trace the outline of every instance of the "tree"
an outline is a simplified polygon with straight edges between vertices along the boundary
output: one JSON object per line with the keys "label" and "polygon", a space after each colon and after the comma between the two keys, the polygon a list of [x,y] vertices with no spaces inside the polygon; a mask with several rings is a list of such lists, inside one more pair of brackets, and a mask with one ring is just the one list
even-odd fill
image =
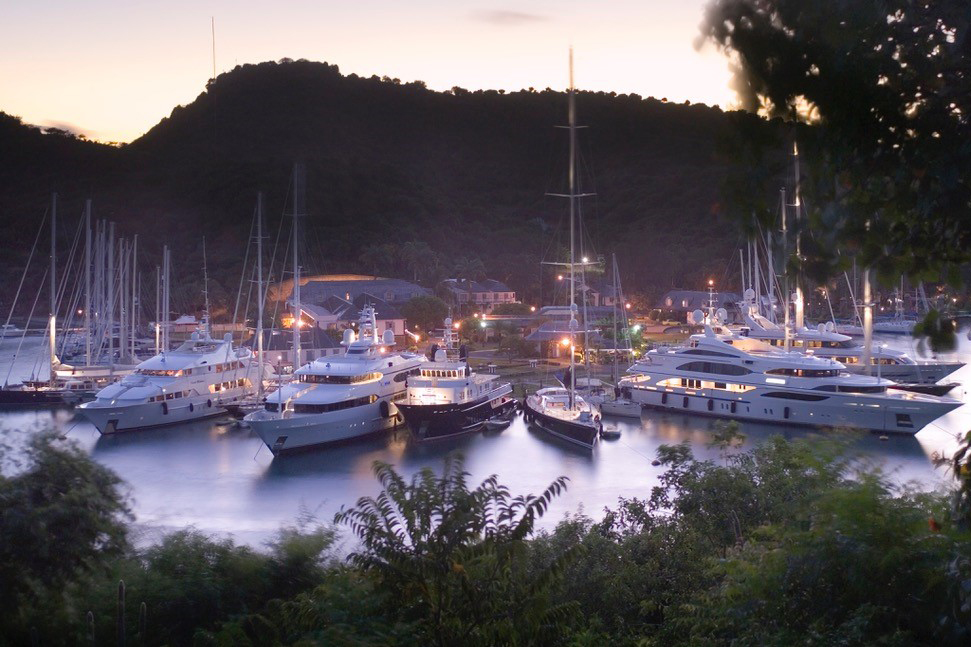
{"label": "tree", "polygon": [[448,305],[438,297],[432,296],[417,296],[402,305],[400,309],[409,326],[419,327],[426,331],[440,327],[448,313]]}
{"label": "tree", "polygon": [[110,559],[123,554],[129,548],[126,523],[131,517],[118,477],[111,471],[95,462],[72,444],[59,441],[53,433],[42,433],[31,439],[26,452],[24,470],[12,477],[0,476],[0,578],[4,592],[4,603],[0,608],[0,625],[4,638],[14,644],[30,644],[30,627],[41,629],[45,644],[60,642],[62,637],[47,636],[51,623],[43,614],[44,609],[58,608],[68,586],[85,576],[103,570]]}
{"label": "tree", "polygon": [[434,254],[428,244],[424,242],[414,241],[408,241],[402,245],[398,252],[406,268],[413,272],[413,281],[417,283],[420,271],[428,265],[431,259]]}
{"label": "tree", "polygon": [[471,288],[471,283],[485,274],[485,268],[481,260],[476,257],[460,257],[455,264],[454,270],[457,278],[460,282],[464,279],[467,298],[467,303],[470,309],[474,307],[472,303]]}
{"label": "tree", "polygon": [[522,303],[500,303],[493,308],[491,314],[500,315],[510,315],[527,316],[531,314],[530,306]]}
{"label": "tree", "polygon": [[[971,111],[971,2],[887,1],[853,0],[813,4],[798,0],[711,0],[703,35],[732,57],[735,67],[735,86],[748,109],[813,125],[790,132],[810,162],[810,173],[802,188],[812,237],[804,237],[803,258],[793,259],[822,279],[846,263],[849,255],[857,256],[864,266],[875,268],[886,282],[894,282],[903,273],[919,278],[936,279],[938,270],[948,270],[953,283],[957,277],[956,267],[971,255],[971,176],[958,170],[971,168],[971,127],[967,118]],[[738,204],[739,211],[747,217],[749,205]]]}
{"label": "tree", "polygon": [[562,553],[546,567],[527,576],[523,555],[537,519],[543,515],[552,499],[566,487],[566,478],[558,478],[539,496],[514,496],[492,475],[471,489],[461,457],[448,456],[439,477],[426,467],[407,482],[389,465],[376,461],[373,469],[383,488],[379,496],[360,498],[355,506],[341,509],[335,520],[349,527],[361,543],[361,549],[350,556],[351,563],[374,578],[378,587],[388,594],[389,612],[414,625],[426,644],[449,645],[537,644],[554,642],[572,605],[551,606],[546,593],[565,564],[577,554],[576,549]]}

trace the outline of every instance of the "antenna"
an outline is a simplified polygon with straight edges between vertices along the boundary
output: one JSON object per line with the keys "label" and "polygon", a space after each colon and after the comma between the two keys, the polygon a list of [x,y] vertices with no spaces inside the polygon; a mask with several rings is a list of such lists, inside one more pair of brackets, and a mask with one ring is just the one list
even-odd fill
{"label": "antenna", "polygon": [[212,78],[214,82],[216,78],[216,59],[215,38],[214,15],[211,19],[211,26],[212,54],[212,59],[213,71]]}
{"label": "antenna", "polygon": [[203,259],[204,281],[204,287],[203,292],[205,300],[204,311],[204,317],[205,333],[211,337],[211,324],[209,320],[210,312],[209,300],[208,283],[207,258],[206,251],[206,240],[204,235],[203,237]]}

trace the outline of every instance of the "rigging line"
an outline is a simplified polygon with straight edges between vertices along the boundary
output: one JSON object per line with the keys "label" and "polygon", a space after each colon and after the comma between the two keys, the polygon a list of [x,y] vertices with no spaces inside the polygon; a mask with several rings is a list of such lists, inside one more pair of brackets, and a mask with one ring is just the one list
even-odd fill
{"label": "rigging line", "polygon": [[[28,316],[28,324],[32,320],[35,309],[43,290],[43,288],[37,291],[34,301]],[[14,355],[15,360],[20,354],[26,334],[27,325],[25,327],[25,334],[21,336],[17,349]],[[4,387],[8,384],[9,379],[13,366],[13,362],[12,360],[4,381]],[[46,281],[50,270],[47,267],[41,279],[41,285],[43,286]],[[46,334],[49,324],[49,319],[48,322],[44,329]],[[43,344],[39,348],[43,349]],[[36,362],[34,370],[36,370]]]}
{"label": "rigging line", "polygon": [[[265,291],[263,296],[265,304],[266,295],[269,293],[269,286],[273,279],[273,270],[279,244],[283,229],[283,225],[286,220],[286,206],[289,201],[290,193],[292,186],[292,170],[288,182],[286,195],[284,200],[284,204],[278,226],[278,229],[268,269],[267,281],[265,285]],[[275,321],[278,303],[274,310],[273,316]],[[286,264],[286,251],[282,262]],[[281,270],[281,284],[282,282],[282,268]],[[289,246],[289,235],[287,245]]]}
{"label": "rigging line", "polygon": [[[238,320],[239,307],[243,285],[246,274],[247,267],[250,250],[253,242],[253,235],[255,227],[255,221],[257,214],[257,208],[254,204],[253,210],[253,214],[251,218],[251,226],[248,237],[248,242],[244,256],[241,273],[232,320],[234,325]],[[243,333],[241,332],[240,344],[242,344]]]}
{"label": "rigging line", "polygon": [[[3,330],[0,330],[0,343],[4,339],[16,306],[32,259],[41,235],[44,230],[49,207],[45,211],[36,237],[23,272],[12,304],[5,323]],[[24,335],[29,326],[30,321],[29,318],[24,327]]]}

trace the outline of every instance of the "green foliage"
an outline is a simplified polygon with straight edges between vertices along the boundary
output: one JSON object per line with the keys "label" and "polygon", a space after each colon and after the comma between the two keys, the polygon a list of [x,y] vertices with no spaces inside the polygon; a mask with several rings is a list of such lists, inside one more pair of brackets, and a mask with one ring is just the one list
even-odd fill
{"label": "green foliage", "polygon": [[361,550],[350,555],[351,564],[372,576],[393,605],[387,610],[413,626],[425,642],[440,645],[538,644],[553,641],[569,607],[549,605],[548,591],[565,564],[576,552],[567,550],[545,568],[526,577],[523,558],[536,521],[545,512],[551,500],[566,487],[566,478],[556,479],[541,495],[512,496],[494,475],[470,489],[461,457],[447,457],[440,478],[426,467],[407,482],[389,465],[377,461],[373,469],[383,488],[377,498],[363,497],[354,507],[341,509],[335,520],[347,526],[361,542]]}
{"label": "green foliage", "polygon": [[498,315],[528,316],[532,314],[529,306],[524,303],[500,303],[495,306],[491,312],[491,314]]}
{"label": "green foliage", "polygon": [[55,637],[48,633],[50,615],[63,608],[65,586],[79,578],[102,571],[107,561],[124,553],[128,547],[127,522],[130,516],[120,479],[108,469],[93,461],[72,444],[62,442],[50,431],[33,436],[27,448],[21,471],[12,476],[0,476],[0,571],[4,600],[0,608],[0,636],[14,643],[28,643],[31,626],[39,628],[45,642],[55,642]]}
{"label": "green foliage", "polygon": [[407,321],[407,325],[413,329],[428,331],[442,326],[443,322],[449,311],[448,305],[440,298],[433,296],[416,296],[401,306],[400,311]]}
{"label": "green foliage", "polygon": [[918,341],[918,350],[923,354],[929,348],[934,353],[955,351],[957,343],[955,334],[956,324],[953,319],[945,318],[937,309],[931,309],[926,315],[924,319],[916,324],[912,334]]}
{"label": "green foliage", "polygon": [[[711,0],[703,34],[736,61],[735,86],[749,109],[761,109],[770,115],[811,122],[812,128],[792,129],[790,134],[809,163],[809,177],[803,179],[802,193],[812,237],[803,236],[803,257],[797,261],[819,279],[830,275],[854,257],[875,270],[883,281],[891,284],[903,274],[934,281],[945,271],[951,283],[957,283],[956,266],[968,260],[971,240],[971,189],[967,174],[957,170],[971,167],[971,128],[967,116],[971,108],[971,95],[964,91],[971,59],[971,3],[850,0],[809,5],[801,0]],[[779,146],[765,142],[773,146],[768,157],[757,143],[745,163],[759,168],[778,163]],[[778,181],[769,174],[750,179],[772,179],[772,185],[741,187],[758,196],[775,196]],[[736,195],[737,207],[748,216],[744,195]],[[762,209],[761,219],[770,218],[769,209]]]}

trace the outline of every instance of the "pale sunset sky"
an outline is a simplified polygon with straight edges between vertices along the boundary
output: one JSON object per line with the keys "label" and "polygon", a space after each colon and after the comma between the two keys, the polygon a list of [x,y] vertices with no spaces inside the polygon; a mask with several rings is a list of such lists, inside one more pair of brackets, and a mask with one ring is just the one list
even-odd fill
{"label": "pale sunset sky", "polygon": [[102,141],[132,141],[156,124],[176,106],[194,101],[212,75],[211,17],[215,19],[216,73],[221,73],[241,64],[288,58],[336,63],[343,74],[391,76],[405,81],[422,80],[434,91],[459,86],[470,89],[566,88],[568,47],[574,46],[577,88],[731,106],[735,100],[726,59],[710,46],[694,49],[706,0],[412,0],[408,2],[388,0],[171,0],[164,2],[133,0],[5,0],[0,11],[0,110],[37,125],[64,127]]}

